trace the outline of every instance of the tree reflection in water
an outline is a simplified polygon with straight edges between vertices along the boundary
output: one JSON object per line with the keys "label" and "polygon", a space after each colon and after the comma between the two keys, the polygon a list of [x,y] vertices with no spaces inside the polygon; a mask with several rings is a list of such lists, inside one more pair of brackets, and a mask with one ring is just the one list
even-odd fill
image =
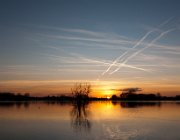
{"label": "tree reflection in water", "polygon": [[71,124],[72,128],[76,131],[80,131],[84,130],[85,131],[89,131],[91,128],[91,123],[88,118],[90,113],[88,109],[88,106],[89,102],[85,101],[76,101],[75,103],[74,101],[73,108],[70,113],[71,117]]}

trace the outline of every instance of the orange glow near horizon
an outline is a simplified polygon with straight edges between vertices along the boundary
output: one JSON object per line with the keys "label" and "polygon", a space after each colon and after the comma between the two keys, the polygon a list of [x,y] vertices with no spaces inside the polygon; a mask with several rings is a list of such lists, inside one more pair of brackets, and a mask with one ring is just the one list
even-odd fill
{"label": "orange glow near horizon", "polygon": [[[73,84],[80,82],[79,81],[73,80],[67,80],[47,81],[24,81],[18,80],[20,81],[9,81],[1,82],[0,80],[0,92],[6,92],[25,93],[29,93],[36,96],[53,95],[65,94],[70,95],[71,93],[71,88],[75,85]],[[120,93],[119,89],[121,89],[131,87],[138,87],[142,88],[144,93],[155,93],[160,92],[162,95],[173,96],[179,93],[180,91],[179,86],[177,85],[168,86],[165,84],[161,84],[157,82],[157,84],[156,85],[150,84],[149,85],[144,83],[130,83],[126,81],[121,82],[111,81],[89,81],[90,84],[92,85],[92,92],[89,96],[96,97],[110,97],[114,94],[119,95]],[[82,83],[88,82],[88,81],[84,81],[80,81]]]}

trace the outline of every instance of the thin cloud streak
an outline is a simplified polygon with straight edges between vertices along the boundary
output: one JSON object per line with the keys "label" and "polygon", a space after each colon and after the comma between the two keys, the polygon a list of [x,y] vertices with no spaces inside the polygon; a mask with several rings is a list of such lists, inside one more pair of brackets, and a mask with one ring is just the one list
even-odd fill
{"label": "thin cloud streak", "polygon": [[41,25],[43,26],[38,26],[41,28],[54,30],[59,31],[67,32],[72,33],[76,33],[85,35],[89,35],[94,37],[103,38],[110,38],[108,37],[119,38],[128,39],[126,36],[120,35],[113,33],[109,33],[103,32],[93,31],[85,29],[79,28],[69,28],[55,27],[47,26]]}

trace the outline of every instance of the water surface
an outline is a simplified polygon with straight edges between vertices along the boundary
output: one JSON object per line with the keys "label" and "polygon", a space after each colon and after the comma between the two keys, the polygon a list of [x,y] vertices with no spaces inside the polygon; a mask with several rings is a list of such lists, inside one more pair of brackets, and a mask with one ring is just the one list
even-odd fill
{"label": "water surface", "polygon": [[98,140],[167,140],[180,140],[180,102],[110,102],[92,102],[88,103],[56,102],[0,102],[0,136],[2,140],[51,140]]}

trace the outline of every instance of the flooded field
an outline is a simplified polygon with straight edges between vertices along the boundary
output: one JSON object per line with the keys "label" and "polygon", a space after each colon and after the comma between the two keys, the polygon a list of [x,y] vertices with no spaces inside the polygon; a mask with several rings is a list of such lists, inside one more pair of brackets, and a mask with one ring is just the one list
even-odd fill
{"label": "flooded field", "polygon": [[0,102],[0,135],[2,140],[37,140],[41,139],[46,140],[52,139],[53,140],[101,140],[153,140],[170,140],[168,139],[179,140],[180,138],[180,102],[114,102],[109,101],[105,102],[90,102],[86,103],[58,102]]}

